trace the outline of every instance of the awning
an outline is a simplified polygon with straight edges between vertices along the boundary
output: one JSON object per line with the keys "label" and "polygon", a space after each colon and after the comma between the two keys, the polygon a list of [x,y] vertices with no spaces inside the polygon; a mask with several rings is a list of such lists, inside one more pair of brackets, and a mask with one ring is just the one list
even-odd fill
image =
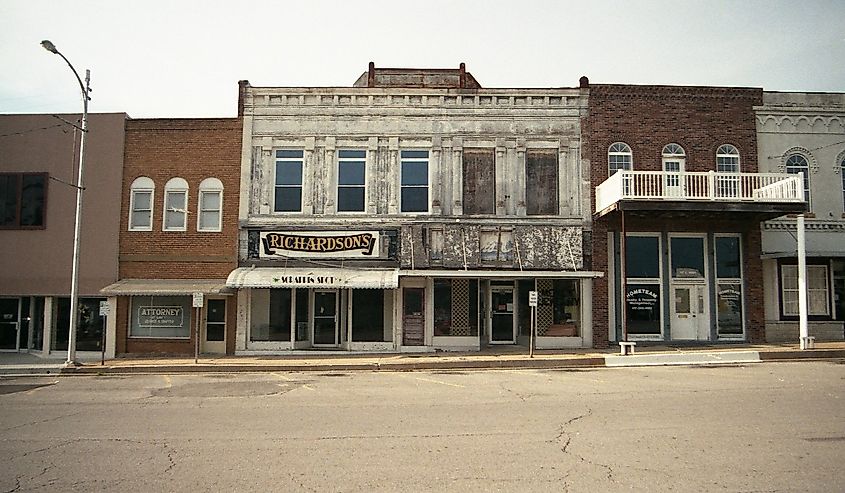
{"label": "awning", "polygon": [[102,294],[110,296],[149,295],[189,295],[193,293],[214,294],[232,294],[232,290],[227,287],[225,281],[220,279],[124,279],[99,290]]}
{"label": "awning", "polygon": [[451,270],[433,269],[429,270],[421,269],[416,270],[402,270],[399,274],[403,277],[459,278],[509,279],[518,278],[550,278],[554,279],[573,278],[599,278],[604,277],[604,273],[597,271],[539,271],[535,270],[517,271],[495,270]]}
{"label": "awning", "polygon": [[317,288],[392,289],[398,287],[398,269],[327,268],[289,268],[248,267],[235,269],[228,277],[225,285],[231,288]]}

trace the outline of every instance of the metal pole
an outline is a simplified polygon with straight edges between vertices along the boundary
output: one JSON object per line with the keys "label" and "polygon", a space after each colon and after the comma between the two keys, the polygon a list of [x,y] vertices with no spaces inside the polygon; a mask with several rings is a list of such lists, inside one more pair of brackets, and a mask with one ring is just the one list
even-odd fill
{"label": "metal pole", "polygon": [[798,268],[798,285],[799,307],[799,324],[800,350],[808,349],[808,310],[807,287],[806,281],[807,273],[806,259],[804,214],[800,214],[797,218]]}
{"label": "metal pole", "polygon": [[530,349],[529,354],[530,358],[534,358],[534,346],[535,346],[534,342],[535,338],[536,322],[536,307],[532,306],[531,309],[531,315],[530,338]]}
{"label": "metal pole", "polygon": [[46,50],[58,55],[64,60],[75,76],[80,86],[82,95],[83,107],[82,121],[80,129],[82,133],[80,140],[79,161],[76,187],[77,191],[74,230],[74,237],[72,267],[70,315],[69,328],[67,365],[76,365],[76,339],[78,312],[78,291],[80,236],[82,203],[84,154],[85,142],[88,129],[88,105],[90,90],[90,70],[86,70],[84,84],[76,70],[67,58],[47,39],[40,43]]}
{"label": "metal pole", "polygon": [[201,308],[196,308],[195,311],[195,364],[198,364],[199,347],[200,329],[199,321],[200,317],[200,312]]}
{"label": "metal pole", "polygon": [[626,237],[625,218],[624,209],[621,212],[621,230],[620,251],[621,287],[621,312],[620,316],[621,320],[622,336],[622,341],[627,343],[627,296],[626,289],[627,285],[626,264]]}
{"label": "metal pole", "polygon": [[103,326],[101,342],[101,366],[104,366],[105,355],[106,333],[108,325],[108,315],[103,316]]}

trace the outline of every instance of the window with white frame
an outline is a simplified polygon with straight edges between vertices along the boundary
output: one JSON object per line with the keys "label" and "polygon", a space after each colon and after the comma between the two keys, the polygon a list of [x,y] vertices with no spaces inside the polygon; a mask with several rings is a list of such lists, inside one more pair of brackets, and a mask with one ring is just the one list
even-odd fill
{"label": "window with white frame", "polygon": [[302,208],[303,176],[303,150],[280,149],[276,151],[275,171],[274,212],[301,212]]}
{"label": "window with white frame", "polygon": [[[719,173],[734,173],[738,174],[740,170],[740,159],[738,150],[735,146],[728,144],[724,144],[717,149],[716,158],[716,171]],[[717,180],[716,189],[717,196],[722,197],[738,197],[739,189],[739,177],[720,175]]]}
{"label": "window with white frame", "polygon": [[810,193],[809,164],[806,157],[797,153],[787,155],[785,162],[785,169],[786,173],[793,174],[803,173],[804,181],[803,185],[804,191],[804,199],[809,205],[810,201]]}
{"label": "window with white frame", "polygon": [[633,168],[632,152],[630,146],[622,142],[616,142],[609,147],[608,154],[608,163],[609,177],[616,173],[619,170],[632,170]]}
{"label": "window with white frame", "polygon": [[401,187],[400,208],[401,212],[429,212],[429,152],[425,150],[403,150],[400,154],[400,171],[401,175],[400,179]]}
{"label": "window with white frame", "polygon": [[338,150],[338,173],[337,206],[337,212],[364,212],[365,208],[366,184],[366,150]]}
{"label": "window with white frame", "polygon": [[186,180],[176,177],[169,180],[165,186],[163,224],[163,231],[185,231],[187,222],[188,192],[188,184]]}
{"label": "window with white frame", "polygon": [[211,177],[203,180],[199,185],[198,206],[197,231],[208,232],[218,232],[222,230],[222,214],[223,184],[219,179]]}
{"label": "window with white frame", "polygon": [[154,184],[153,180],[147,177],[138,177],[132,183],[130,189],[130,198],[129,231],[152,231],[152,222],[154,191]]}
{"label": "window with white frame", "polygon": [[[807,265],[807,283],[808,316],[829,316],[830,312],[828,271],[828,265]],[[799,316],[798,271],[798,265],[781,265],[781,281],[782,315],[789,317]]]}

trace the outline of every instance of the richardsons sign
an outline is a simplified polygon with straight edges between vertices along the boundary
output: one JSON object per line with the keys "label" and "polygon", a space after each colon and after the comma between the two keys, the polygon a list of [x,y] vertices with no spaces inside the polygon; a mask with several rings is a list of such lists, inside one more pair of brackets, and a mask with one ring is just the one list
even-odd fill
{"label": "richardsons sign", "polygon": [[260,232],[261,244],[259,258],[375,258],[379,257],[379,233],[375,231],[278,231]]}

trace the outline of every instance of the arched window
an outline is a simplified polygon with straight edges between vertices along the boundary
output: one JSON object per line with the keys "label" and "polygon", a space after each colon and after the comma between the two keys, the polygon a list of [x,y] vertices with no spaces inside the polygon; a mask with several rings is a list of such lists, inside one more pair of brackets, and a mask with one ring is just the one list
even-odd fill
{"label": "arched window", "polygon": [[681,177],[685,167],[685,151],[681,146],[675,143],[671,143],[664,146],[662,153],[662,165],[664,172],[664,193],[666,196],[677,197],[683,196],[684,189]]}
{"label": "arched window", "polygon": [[807,158],[801,154],[794,153],[789,155],[788,155],[785,161],[785,172],[792,174],[803,173],[804,179],[803,187],[804,189],[804,199],[809,205],[810,201],[809,164]]}
{"label": "arched window", "polygon": [[740,172],[740,158],[738,150],[735,146],[729,144],[725,144],[720,146],[717,150],[716,156],[717,172]]}
{"label": "arched window", "polygon": [[609,177],[616,173],[619,170],[633,170],[633,165],[632,152],[630,146],[622,142],[616,142],[609,147],[608,154],[608,163]]}
{"label": "arched window", "polygon": [[171,179],[166,183],[164,199],[163,231],[186,231],[186,225],[188,202],[188,183],[184,179],[176,177]]}
{"label": "arched window", "polygon": [[154,183],[152,179],[142,176],[135,179],[132,183],[130,189],[130,198],[128,228],[131,231],[152,231],[152,225],[153,204],[154,196]]}
{"label": "arched window", "polygon": [[222,228],[222,214],[223,184],[218,178],[207,178],[200,182],[198,200],[198,208],[197,231],[212,232],[219,232]]}

